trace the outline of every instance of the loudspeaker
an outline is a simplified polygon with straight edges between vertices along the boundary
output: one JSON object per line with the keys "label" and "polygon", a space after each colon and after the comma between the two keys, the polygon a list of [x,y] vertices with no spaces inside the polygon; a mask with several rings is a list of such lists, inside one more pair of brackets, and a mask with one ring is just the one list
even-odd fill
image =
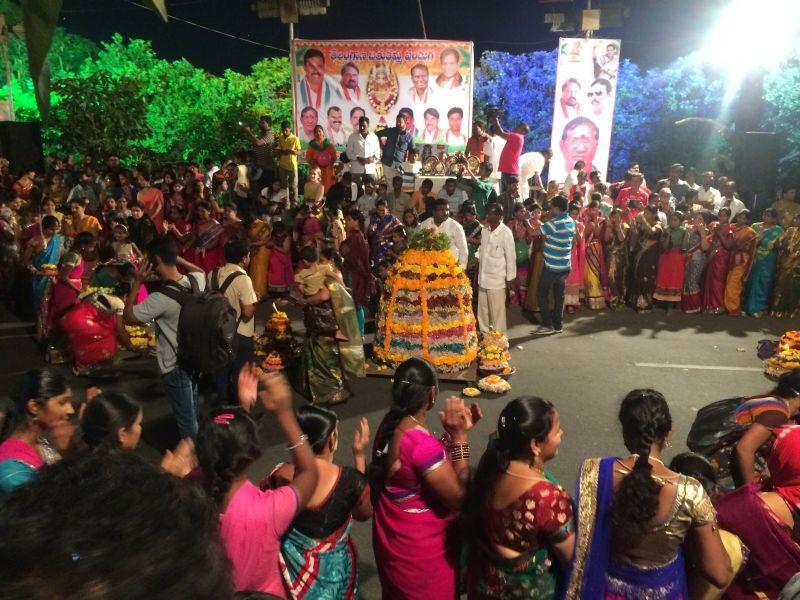
{"label": "loudspeaker", "polygon": [[33,170],[41,174],[44,170],[44,161],[42,148],[40,122],[18,122],[6,121],[0,123],[0,156],[4,157],[10,161],[10,172],[19,174],[29,170]]}
{"label": "loudspeaker", "polygon": [[772,192],[777,185],[778,167],[782,140],[780,136],[774,132],[746,132],[736,136],[735,147],[736,180],[739,189],[748,191],[752,193],[761,193]]}

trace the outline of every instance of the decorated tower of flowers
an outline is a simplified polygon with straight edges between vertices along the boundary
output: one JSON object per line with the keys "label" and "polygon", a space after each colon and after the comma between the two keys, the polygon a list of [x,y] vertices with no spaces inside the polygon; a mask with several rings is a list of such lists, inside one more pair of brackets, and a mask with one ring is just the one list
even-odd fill
{"label": "decorated tower of flowers", "polygon": [[411,241],[407,249],[392,267],[385,283],[376,322],[374,352],[376,360],[395,366],[411,357],[420,357],[429,361],[441,372],[457,372],[466,369],[476,357],[478,348],[475,317],[472,308],[472,292],[469,280],[449,249],[449,240],[446,235],[428,230],[418,233]]}

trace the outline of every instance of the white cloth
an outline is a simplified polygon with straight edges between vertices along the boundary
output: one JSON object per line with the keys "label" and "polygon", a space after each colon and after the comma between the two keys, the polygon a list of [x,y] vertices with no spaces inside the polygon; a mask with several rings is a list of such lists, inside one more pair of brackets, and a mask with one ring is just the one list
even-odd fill
{"label": "white cloth", "polygon": [[[728,199],[723,197],[720,204],[720,208],[727,206],[731,210],[731,214],[730,219],[732,223],[736,216],[746,208],[744,202],[739,199],[735,197],[728,203]],[[718,208],[716,212],[718,212]]]}
{"label": "white cloth", "polygon": [[702,187],[698,189],[698,202],[701,204],[708,202],[713,202],[713,206],[710,210],[716,213],[721,204],[722,198],[721,193],[715,188],[710,186],[708,190]]}
{"label": "white cloth", "polygon": [[578,184],[578,171],[574,169],[568,172],[568,174],[564,182],[564,186],[563,190],[565,194],[568,194],[572,187]]}
{"label": "white cloth", "polygon": [[461,224],[451,218],[447,218],[441,225],[437,226],[433,217],[427,219],[420,224],[420,229],[432,229],[439,233],[446,233],[450,239],[450,249],[458,263],[462,268],[466,268],[468,257],[468,250],[465,233]]}
{"label": "white cloth", "polygon": [[[378,137],[373,133],[369,132],[365,138],[358,132],[351,134],[348,140],[346,153],[350,161],[350,171],[354,174],[367,174],[375,176],[377,172],[376,168],[381,156],[381,147]],[[361,164],[357,159],[359,158],[373,158],[376,160],[369,164]]]}
{"label": "white cloth", "polygon": [[516,255],[513,235],[510,228],[501,222],[493,231],[487,226],[483,227],[481,233],[481,242],[477,254],[479,261],[478,284],[480,288],[489,290],[506,289],[507,282],[516,279]]}
{"label": "white cloth", "polygon": [[376,193],[370,194],[372,195],[363,194],[358,198],[357,202],[357,206],[360,211],[366,215],[371,214],[375,209],[375,204],[378,199],[378,194]]}
{"label": "white cloth", "polygon": [[205,188],[211,189],[213,184],[213,176],[218,170],[219,172],[219,167],[215,165],[211,167],[211,169],[204,174],[203,183]]}
{"label": "white cloth", "polygon": [[457,188],[452,195],[449,195],[444,187],[442,187],[437,194],[437,199],[447,199],[451,215],[457,215],[460,210],[461,206],[468,198],[468,197],[465,191]]}
{"label": "white cloth", "polygon": [[479,288],[478,295],[478,312],[477,317],[479,330],[483,333],[487,333],[491,328],[502,333],[506,333],[507,327],[506,304],[506,289],[488,290],[483,288]]}

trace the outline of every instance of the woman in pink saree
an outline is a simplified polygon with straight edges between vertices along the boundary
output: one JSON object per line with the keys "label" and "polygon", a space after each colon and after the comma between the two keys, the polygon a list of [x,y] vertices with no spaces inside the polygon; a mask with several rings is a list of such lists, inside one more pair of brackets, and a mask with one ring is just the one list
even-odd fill
{"label": "woman in pink saree", "polygon": [[101,363],[115,357],[118,347],[118,339],[126,344],[130,343],[120,318],[124,303],[118,297],[105,294],[93,294],[80,302],[64,314],[60,321],[60,327],[66,336],[70,353],[73,359],[75,374],[84,374]]}
{"label": "woman in pink saree", "polygon": [[469,455],[468,432],[481,415],[477,405],[467,408],[459,398],[449,397],[441,419],[449,440],[445,446],[427,429],[426,418],[434,406],[438,392],[438,380],[434,367],[420,358],[410,358],[397,368],[392,391],[393,403],[378,429],[373,450],[373,461],[369,470],[375,507],[373,522],[373,546],[384,600],[452,600],[458,597],[457,570],[460,543],[455,529],[457,515],[466,492],[469,474]]}
{"label": "woman in pink saree", "polygon": [[583,222],[579,220],[579,216],[581,208],[579,204],[574,203],[570,203],[569,208],[569,214],[576,224],[576,232],[574,241],[571,252],[571,270],[566,280],[565,295],[565,305],[568,312],[573,312],[580,304],[581,295],[584,291],[585,281],[585,243],[584,234],[585,226]]}
{"label": "woman in pink saree", "polygon": [[763,483],[751,483],[721,497],[716,503],[720,527],[736,534],[750,551],[750,556],[746,564],[725,594],[725,598],[732,600],[767,598],[776,598],[787,581],[800,571],[800,426],[786,426],[776,432],[776,438],[768,462],[770,477]]}
{"label": "woman in pink saree", "polygon": [[719,209],[718,223],[712,225],[712,232],[710,236],[710,246],[707,263],[703,296],[703,311],[712,314],[722,314],[724,310],[725,285],[731,258],[730,252],[734,244],[732,233],[732,226],[730,222],[730,210],[725,207]]}

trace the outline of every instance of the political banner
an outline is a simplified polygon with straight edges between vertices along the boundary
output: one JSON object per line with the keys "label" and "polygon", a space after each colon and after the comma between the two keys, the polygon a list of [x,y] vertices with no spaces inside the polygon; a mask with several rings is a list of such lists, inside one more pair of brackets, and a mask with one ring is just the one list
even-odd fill
{"label": "political banner", "polygon": [[463,151],[470,133],[472,113],[473,65],[473,43],[467,42],[432,40],[348,40],[326,41],[295,39],[292,46],[292,59],[294,90],[294,115],[296,131],[304,150],[313,138],[315,126],[322,125],[327,137],[340,152],[344,151],[349,135],[358,129],[359,117],[369,117],[371,129],[395,126],[397,116],[403,114],[424,156],[426,144],[430,146],[428,154],[437,152],[436,148],[445,146],[448,152]]}
{"label": "political banner", "polygon": [[598,170],[604,179],[608,166],[610,143],[620,55],[620,40],[583,38],[560,38],[559,47],[551,144],[553,154],[549,168],[549,179],[562,182],[578,161],[585,161],[587,174],[593,170]]}

